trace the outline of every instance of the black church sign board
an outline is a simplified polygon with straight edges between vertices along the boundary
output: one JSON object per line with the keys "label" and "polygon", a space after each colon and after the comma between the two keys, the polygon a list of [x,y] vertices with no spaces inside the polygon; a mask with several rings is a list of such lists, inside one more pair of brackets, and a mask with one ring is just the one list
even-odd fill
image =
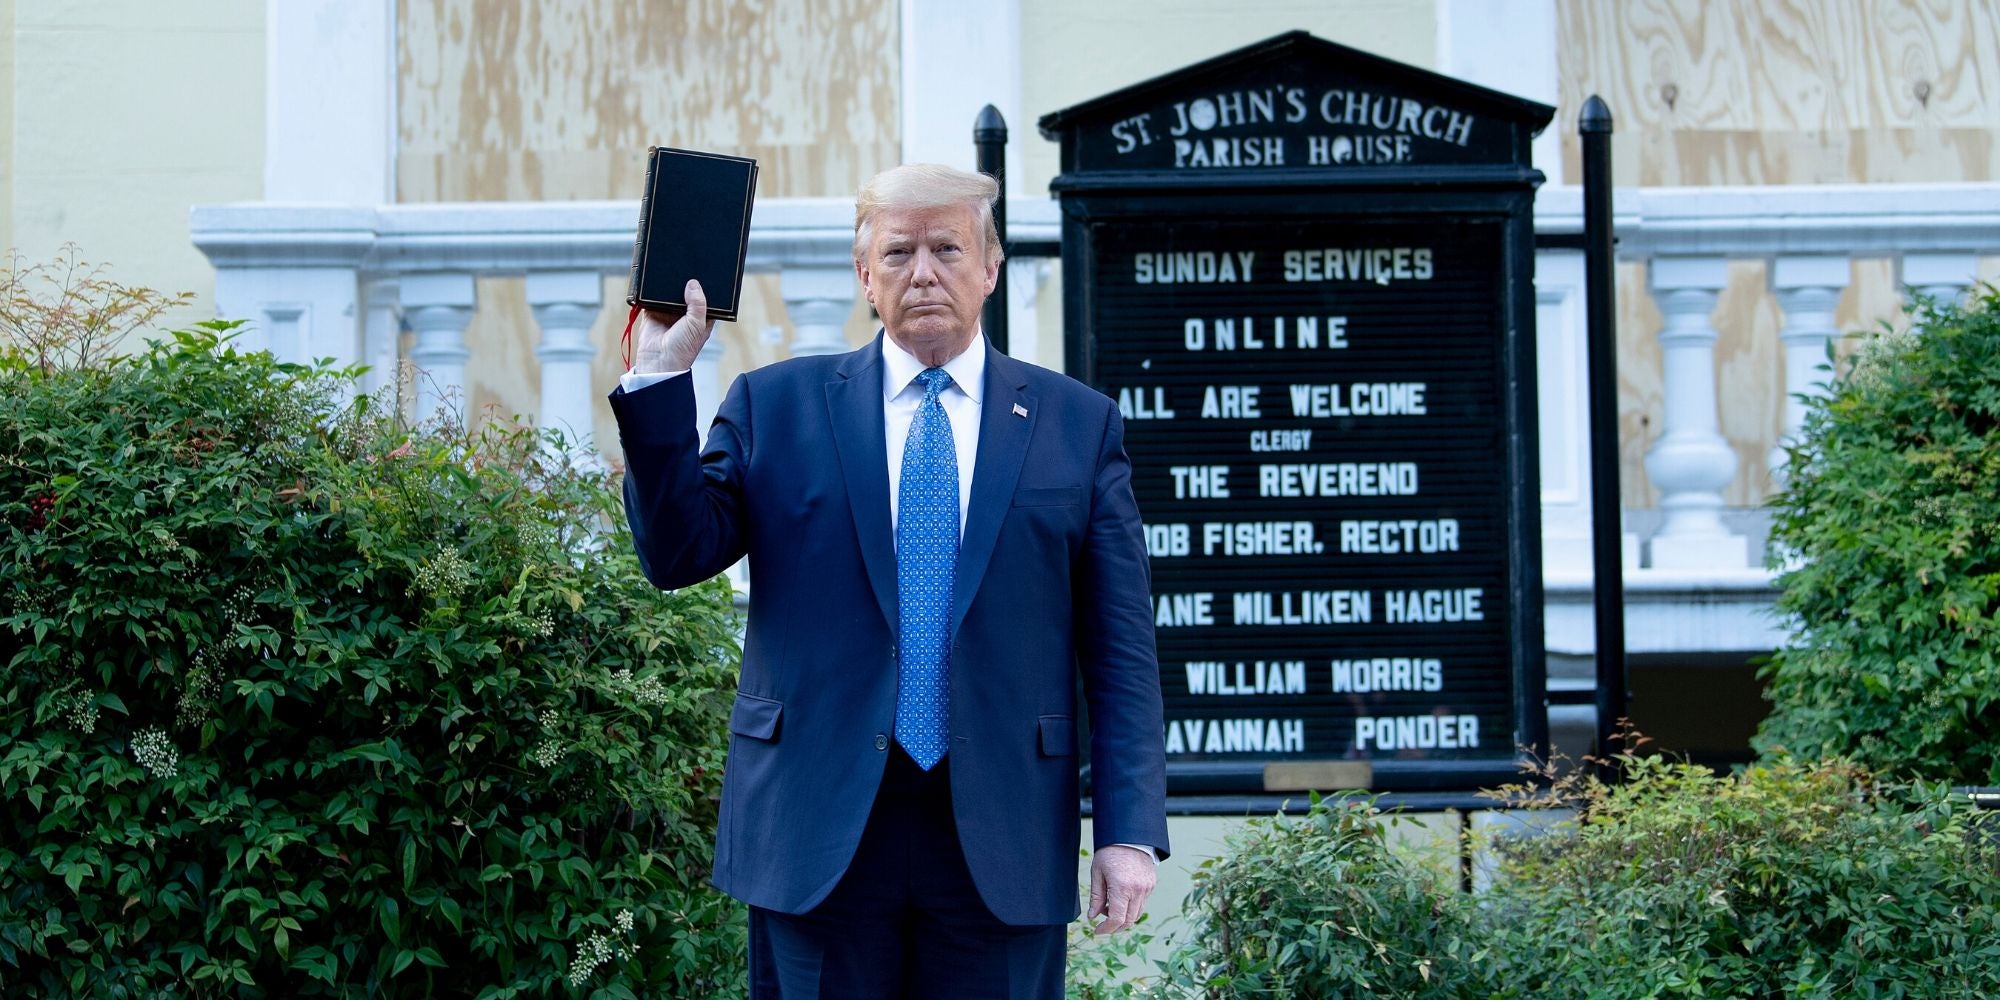
{"label": "black church sign board", "polygon": [[1067,371],[1119,401],[1150,553],[1171,793],[1248,793],[1341,785],[1392,791],[1467,790],[1516,779],[1521,750],[1546,745],[1534,345],[1532,141],[1554,110],[1294,31],[1042,117],[1040,132],[1061,143],[1062,173],[1050,185],[1062,204]]}

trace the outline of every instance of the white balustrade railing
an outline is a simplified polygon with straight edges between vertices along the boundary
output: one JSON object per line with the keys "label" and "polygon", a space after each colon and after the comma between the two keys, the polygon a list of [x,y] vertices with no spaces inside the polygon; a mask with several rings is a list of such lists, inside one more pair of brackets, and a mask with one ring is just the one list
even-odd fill
{"label": "white balustrade railing", "polygon": [[[1643,548],[1628,539],[1628,578],[1634,602],[1680,606],[1675,616],[1628,628],[1634,648],[1766,649],[1776,634],[1768,616],[1770,575],[1750,564],[1752,546],[1723,500],[1739,469],[1736,454],[1723,434],[1715,365],[1716,309],[1734,259],[1762,259],[1781,318],[1785,435],[1796,433],[1804,417],[1799,396],[1814,392],[1855,258],[1895,258],[1901,283],[1940,299],[1958,299],[1974,282],[1980,255],[2000,254],[2000,184],[1623,189],[1616,199],[1620,257],[1648,263],[1648,286],[1661,315],[1663,423],[1645,458],[1648,477],[1659,492],[1658,526]],[[290,360],[325,358],[374,366],[362,388],[372,390],[394,377],[401,331],[412,331],[420,414],[461,406],[477,277],[524,276],[529,306],[540,329],[541,421],[582,440],[592,423],[590,325],[603,308],[603,279],[628,273],[635,204],[626,201],[353,206],[263,204],[197,206],[192,213],[192,240],[215,264],[218,312],[253,321],[250,343]],[[1588,652],[1589,516],[1580,258],[1574,250],[1540,253],[1537,289],[1545,530],[1551,650]],[[768,199],[756,205],[748,254],[750,271],[777,274],[796,355],[845,351],[847,322],[858,294],[851,267],[852,201],[845,199]],[[1046,260],[1009,261],[1014,353],[1034,359],[1034,302],[1050,270]],[[1009,205],[1011,237],[1054,242],[1059,233],[1059,210],[1048,198],[1014,198]],[[1537,199],[1536,226],[1542,232],[1579,232],[1581,198],[1576,188],[1550,188]],[[721,349],[713,344],[695,364],[705,425],[721,390]],[[1783,477],[1781,447],[1768,458],[1774,479]],[[1724,625],[1708,620],[1719,608],[1741,612]]]}

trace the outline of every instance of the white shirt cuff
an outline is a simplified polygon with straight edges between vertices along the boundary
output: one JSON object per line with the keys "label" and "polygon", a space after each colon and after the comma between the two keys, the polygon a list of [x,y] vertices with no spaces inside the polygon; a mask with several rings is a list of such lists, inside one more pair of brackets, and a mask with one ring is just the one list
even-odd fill
{"label": "white shirt cuff", "polygon": [[677,376],[687,374],[689,370],[641,373],[637,372],[628,372],[620,376],[620,386],[628,394]]}
{"label": "white shirt cuff", "polygon": [[1158,851],[1154,848],[1146,845],[1132,844],[1114,844],[1113,846],[1118,846],[1131,848],[1143,852],[1157,864],[1159,860]]}

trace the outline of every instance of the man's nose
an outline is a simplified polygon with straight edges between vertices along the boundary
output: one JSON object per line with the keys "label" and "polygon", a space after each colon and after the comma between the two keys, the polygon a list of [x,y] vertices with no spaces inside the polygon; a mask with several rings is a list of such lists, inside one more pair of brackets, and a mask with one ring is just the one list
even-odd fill
{"label": "man's nose", "polygon": [[916,285],[933,285],[937,283],[937,278],[934,259],[928,249],[919,249],[914,256],[912,274],[912,283]]}

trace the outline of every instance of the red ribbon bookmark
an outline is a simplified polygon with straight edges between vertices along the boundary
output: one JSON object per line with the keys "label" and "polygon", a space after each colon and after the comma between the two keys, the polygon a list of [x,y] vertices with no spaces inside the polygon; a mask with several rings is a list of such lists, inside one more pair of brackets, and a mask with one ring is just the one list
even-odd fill
{"label": "red ribbon bookmark", "polygon": [[632,346],[631,342],[632,330],[641,309],[640,305],[634,304],[631,309],[627,323],[621,336],[621,354],[626,372],[630,372],[632,368]]}

